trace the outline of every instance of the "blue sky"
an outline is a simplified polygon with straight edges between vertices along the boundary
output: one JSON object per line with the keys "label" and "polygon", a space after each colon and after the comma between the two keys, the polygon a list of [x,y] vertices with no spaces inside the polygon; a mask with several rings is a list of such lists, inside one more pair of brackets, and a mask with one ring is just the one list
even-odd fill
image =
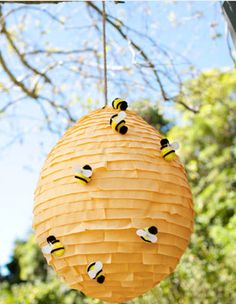
{"label": "blue sky", "polygon": [[[59,137],[34,126],[40,118],[33,106],[24,105],[20,120],[12,115],[8,117],[13,123],[11,128],[18,128],[20,124],[24,133],[22,139],[11,145],[12,135],[9,130],[6,133],[3,125],[0,130],[0,141],[1,145],[0,160],[1,202],[0,225],[0,265],[4,265],[8,261],[11,254],[15,238],[25,239],[31,228],[33,199],[33,194],[37,181],[38,175],[44,159]],[[187,54],[196,66],[202,70],[208,69],[216,67],[221,68],[228,68],[232,67],[232,63],[229,57],[225,37],[221,39],[212,40],[213,30],[211,31],[209,26],[212,21],[217,19],[219,31],[225,36],[225,23],[216,6],[209,2],[198,2],[192,3],[195,11],[203,11],[205,17],[200,20],[196,18],[189,22],[188,18],[190,10],[188,2],[163,4],[165,3],[152,3],[149,6],[153,14],[158,16],[157,28],[152,28],[152,35],[158,35],[157,40],[162,43],[175,48],[178,52]],[[138,7],[138,3],[128,3],[118,7],[115,13],[120,17],[124,16],[128,19],[130,15],[137,28],[142,28],[143,24],[135,14],[141,13],[141,8],[132,13],[133,6]],[[70,43],[71,37],[62,35],[59,30],[58,32],[53,31],[50,38],[56,43],[66,46]],[[59,8],[67,12],[76,8],[78,4],[73,3],[69,4],[64,4]],[[177,20],[184,20],[182,25],[175,25],[175,16]],[[110,95],[115,95],[114,87],[110,91]],[[28,40],[32,39],[29,33],[34,34],[32,25],[32,32],[29,32]],[[14,127],[14,121],[18,122]],[[111,7],[107,10],[111,12]],[[94,34],[90,34],[92,39]],[[77,17],[73,22],[76,23]],[[171,24],[169,20],[173,20]],[[87,92],[83,92],[85,96]]]}

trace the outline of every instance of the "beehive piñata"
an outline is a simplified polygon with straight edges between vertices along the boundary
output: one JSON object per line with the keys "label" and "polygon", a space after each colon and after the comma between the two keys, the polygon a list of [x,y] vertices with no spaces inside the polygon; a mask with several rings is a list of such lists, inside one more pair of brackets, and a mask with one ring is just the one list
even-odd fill
{"label": "beehive pi\u00f1ata", "polygon": [[[107,107],[92,112],[78,121],[73,127],[68,130],[50,153],[43,167],[35,194],[34,219],[33,227],[36,234],[36,239],[42,249],[50,245],[51,251],[43,251],[47,261],[71,288],[77,289],[89,296],[111,302],[121,302],[132,299],[153,287],[174,270],[188,243],[193,227],[193,206],[191,193],[184,168],[177,157],[169,162],[162,157],[160,147],[161,135],[134,112],[127,110],[125,121],[128,131],[125,135],[113,130],[109,122],[113,115],[118,114],[118,110]],[[81,172],[88,172],[84,176],[88,181],[81,181]],[[78,165],[84,170],[78,173],[74,167]]]}

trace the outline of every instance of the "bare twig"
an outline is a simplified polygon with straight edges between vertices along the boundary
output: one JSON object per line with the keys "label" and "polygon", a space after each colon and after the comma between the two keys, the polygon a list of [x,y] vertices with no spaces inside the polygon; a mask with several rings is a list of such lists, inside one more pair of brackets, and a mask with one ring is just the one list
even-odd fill
{"label": "bare twig", "polygon": [[[162,96],[165,101],[170,100],[170,99],[167,95],[164,89],[164,87],[156,69],[154,64],[152,62],[148,55],[144,52],[142,48],[126,35],[121,28],[121,26],[111,20],[111,19],[107,14],[106,18],[107,22],[115,28],[118,32],[125,40],[130,41],[131,45],[138,51],[148,65],[152,70],[155,76],[156,80],[159,85],[161,92]],[[98,13],[102,16],[102,10],[101,10],[92,2],[87,2],[87,5],[91,7]]]}
{"label": "bare twig", "polygon": [[3,17],[1,7],[0,8],[0,15],[2,28],[1,31],[6,37],[7,40],[15,52],[22,63],[24,65],[34,73],[44,78],[45,82],[49,83],[53,83],[52,82],[46,74],[42,73],[35,68],[26,60],[24,56],[19,50],[13,40],[11,36],[11,35],[7,29],[5,20]]}
{"label": "bare twig", "polygon": [[[34,90],[31,90],[26,87],[22,81],[18,81],[15,76],[10,70],[7,65],[1,53],[0,51],[0,63],[4,71],[8,76],[13,83],[18,87],[29,97],[30,97],[35,100],[42,100],[47,101],[57,112],[59,109],[66,113],[67,116],[71,123],[76,121],[72,116],[70,112],[66,106],[57,104],[53,101],[48,98],[36,93]],[[45,118],[48,119],[48,117],[46,114]]]}
{"label": "bare twig", "polygon": [[[123,25],[122,21],[109,15],[106,15],[106,19],[109,24],[114,28],[115,28],[120,35],[127,41],[128,41],[133,48],[139,53],[146,63],[148,65],[145,67],[151,68],[152,71],[159,86],[163,100],[166,101],[172,101],[180,104],[186,108],[188,110],[194,112],[192,113],[197,113],[198,111],[197,110],[192,108],[182,101],[176,96],[170,97],[166,92],[164,88],[164,86],[161,79],[159,75],[160,71],[156,69],[155,65],[145,51],[126,34],[124,32],[122,29],[122,25]],[[101,17],[102,15],[102,10],[91,1],[86,3],[89,7],[93,8]],[[115,19],[116,22],[112,21]]]}
{"label": "bare twig", "polygon": [[7,103],[1,108],[0,109],[0,114],[3,113],[5,113],[6,110],[12,106],[18,103],[19,102],[20,102],[25,99],[26,99],[26,96],[25,95],[15,100],[12,100]]}
{"label": "bare twig", "polygon": [[93,52],[95,50],[91,48],[86,48],[88,49],[66,50],[59,50],[41,49],[35,50],[23,53],[21,54],[25,56],[34,55],[42,54],[57,55],[67,55],[83,53],[89,52]]}
{"label": "bare twig", "polygon": [[37,98],[35,91],[33,91],[27,88],[22,81],[18,81],[14,74],[11,71],[7,65],[2,55],[1,50],[0,53],[0,63],[4,71],[8,76],[13,83],[18,87],[28,96],[32,98]]}

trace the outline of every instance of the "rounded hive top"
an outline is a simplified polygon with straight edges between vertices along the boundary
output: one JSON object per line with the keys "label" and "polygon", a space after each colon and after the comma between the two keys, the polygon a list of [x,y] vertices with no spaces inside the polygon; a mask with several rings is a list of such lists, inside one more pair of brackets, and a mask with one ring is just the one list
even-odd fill
{"label": "rounded hive top", "polygon": [[[128,130],[126,134],[117,133],[110,125],[110,118],[119,112],[109,107],[90,112],[67,131],[50,153],[43,167],[35,193],[34,218],[33,228],[36,234],[36,239],[41,248],[46,247],[48,236],[55,236],[58,243],[50,244],[55,249],[54,253],[44,253],[47,261],[64,280],[73,288],[80,290],[89,296],[111,302],[119,302],[129,300],[149,290],[174,270],[188,243],[193,227],[193,211],[192,196],[184,169],[177,156],[173,161],[167,161],[162,157],[160,147],[161,135],[134,112],[127,110],[125,120]],[[80,166],[82,170],[77,173],[75,166]],[[88,172],[89,168],[82,168],[88,164],[93,171]],[[85,181],[81,181],[81,173]]]}

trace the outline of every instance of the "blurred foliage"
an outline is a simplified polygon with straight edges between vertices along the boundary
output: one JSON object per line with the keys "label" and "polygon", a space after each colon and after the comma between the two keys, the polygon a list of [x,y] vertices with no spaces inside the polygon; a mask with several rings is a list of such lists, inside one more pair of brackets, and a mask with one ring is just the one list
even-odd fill
{"label": "blurred foliage", "polygon": [[[196,79],[185,84],[185,95],[178,98],[186,98],[185,102],[193,106],[200,108],[197,114],[179,108],[179,119],[178,124],[170,129],[171,125],[158,113],[157,109],[147,102],[134,104],[133,107],[150,123],[154,126],[169,131],[168,137],[178,139],[182,145],[179,154],[187,169],[194,196],[196,216],[195,231],[188,249],[175,272],[159,285],[144,295],[129,302],[135,304],[150,303],[170,304],[201,303],[220,303],[229,304],[236,303],[236,277],[235,273],[236,257],[236,232],[235,228],[236,220],[235,210],[236,192],[236,147],[236,72],[222,72],[215,70],[200,75]],[[25,242],[17,242],[13,253],[12,262],[8,265],[9,275],[0,277],[0,304],[20,304],[85,303],[89,304],[102,302],[85,297],[82,293],[67,289],[46,265],[41,253],[31,237]]]}
{"label": "blurred foliage", "polygon": [[138,114],[142,116],[142,118],[155,128],[159,130],[163,133],[167,133],[173,125],[170,121],[166,119],[160,111],[157,104],[152,104],[147,100],[142,100],[144,101],[133,102],[131,105],[132,110],[136,111]]}

